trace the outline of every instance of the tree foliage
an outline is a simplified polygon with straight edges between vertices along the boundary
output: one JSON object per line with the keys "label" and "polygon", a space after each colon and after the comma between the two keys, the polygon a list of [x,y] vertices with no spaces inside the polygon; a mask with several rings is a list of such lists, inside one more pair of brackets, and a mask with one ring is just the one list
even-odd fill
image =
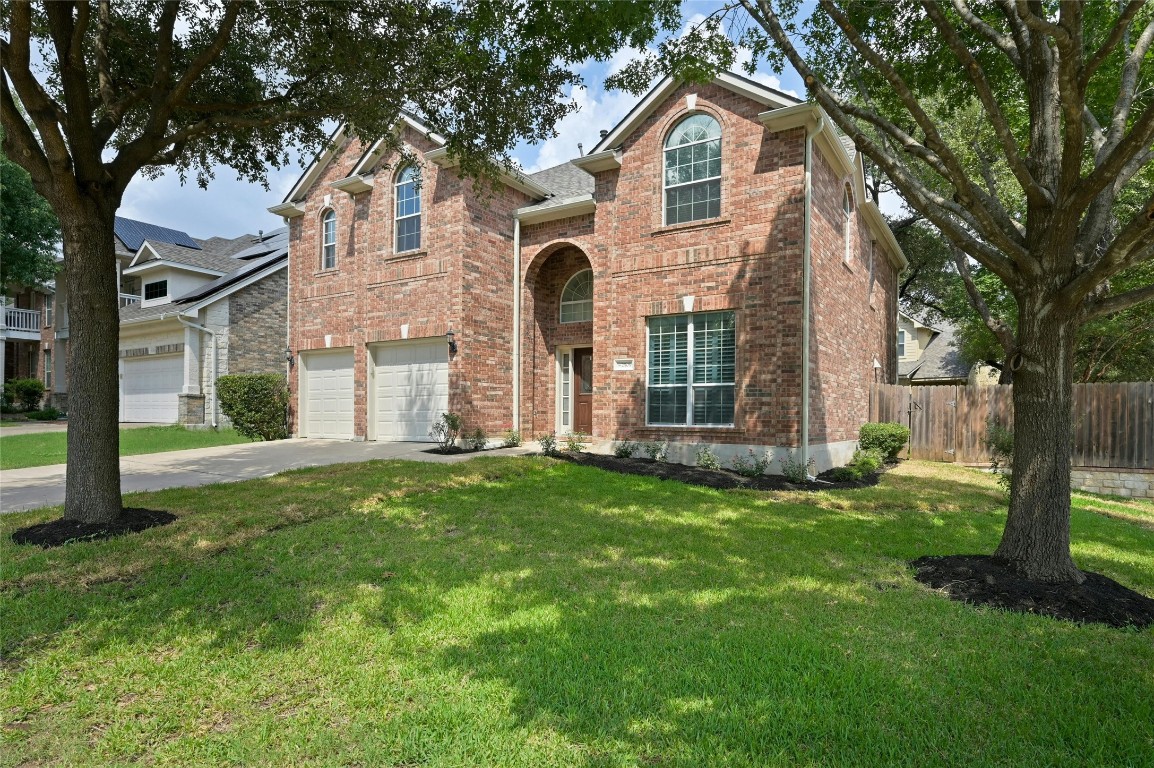
{"label": "tree foliage", "polygon": [[59,223],[47,201],[36,192],[26,171],[0,153],[0,280],[0,295],[5,294],[13,285],[40,286],[53,278],[57,272],[56,255],[60,239]]}

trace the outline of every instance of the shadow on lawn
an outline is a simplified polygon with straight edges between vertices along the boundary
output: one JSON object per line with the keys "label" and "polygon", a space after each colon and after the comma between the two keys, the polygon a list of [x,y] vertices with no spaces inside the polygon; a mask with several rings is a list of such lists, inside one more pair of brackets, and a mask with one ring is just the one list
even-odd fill
{"label": "shadow on lawn", "polygon": [[[664,765],[830,761],[895,765],[915,755],[945,761],[983,728],[984,761],[1035,759],[1039,743],[1062,754],[1092,722],[1093,701],[1071,704],[1048,685],[1087,685],[1085,659],[1113,639],[1093,630],[1053,622],[1038,640],[1033,618],[978,615],[914,585],[903,563],[916,555],[990,551],[1000,535],[1003,513],[984,485],[892,476],[876,489],[830,493],[828,499],[869,498],[868,512],[848,512],[799,503],[796,495],[721,492],[545,462],[507,472],[502,460],[426,471],[415,481],[394,468],[326,469],[312,475],[307,491],[285,482],[278,507],[291,510],[310,500],[336,512],[308,518],[199,557],[194,550],[169,553],[147,571],[67,595],[8,650],[26,658],[66,628],[83,636],[81,653],[95,654],[110,645],[165,647],[191,638],[208,649],[270,650],[295,644],[364,589],[375,595],[361,615],[369,630],[393,636],[392,652],[429,673],[490,681],[508,689],[516,727],[553,729],[587,750],[587,765],[607,764],[622,747],[641,761]],[[1154,694],[1138,653],[1113,685],[1120,700]],[[1084,537],[1114,548],[1139,543],[1116,523],[1098,521]],[[486,619],[479,632],[432,629],[460,611],[459,598]],[[219,487],[198,491],[197,505],[244,505],[247,488]],[[433,489],[447,478],[464,477],[450,495]],[[1030,686],[1039,665],[1046,668],[1046,690]],[[968,522],[941,526],[938,516],[961,514]],[[1140,724],[1121,722],[1118,745]],[[421,718],[419,709],[396,714],[397,719]],[[395,494],[400,485],[429,493]],[[986,656],[1005,661],[984,669]],[[959,634],[959,613],[971,631]]]}

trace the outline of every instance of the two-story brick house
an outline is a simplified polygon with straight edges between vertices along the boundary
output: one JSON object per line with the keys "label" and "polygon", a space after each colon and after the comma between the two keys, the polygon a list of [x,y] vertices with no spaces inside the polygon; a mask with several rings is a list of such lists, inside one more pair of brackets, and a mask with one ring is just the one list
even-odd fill
{"label": "two-story brick house", "polygon": [[868,413],[868,384],[896,378],[896,276],[905,260],[874,203],[866,199],[861,164],[817,107],[729,73],[704,86],[666,80],[649,93],[588,155],[528,176],[509,176],[492,196],[479,195],[454,170],[437,138],[408,117],[397,128],[418,163],[406,164],[339,132],[282,203],[269,209],[290,222],[289,337],[296,356],[294,432],[302,436],[380,440],[422,440],[441,411],[452,410],[493,436],[513,427],[530,436],[577,431],[603,438],[669,439],[675,460],[689,460],[702,442],[724,457],[748,448],[786,450],[804,444],[821,469],[846,458]]}

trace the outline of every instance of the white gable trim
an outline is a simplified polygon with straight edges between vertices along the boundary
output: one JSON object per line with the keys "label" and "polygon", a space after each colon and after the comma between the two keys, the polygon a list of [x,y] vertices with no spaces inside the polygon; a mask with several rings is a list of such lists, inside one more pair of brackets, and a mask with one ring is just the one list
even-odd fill
{"label": "white gable trim", "polygon": [[289,259],[285,258],[278,261],[271,265],[228,286],[213,294],[198,301],[179,311],[180,315],[188,317],[196,317],[200,310],[232,294],[269,276],[282,269],[287,269]]}
{"label": "white gable trim", "polygon": [[[538,199],[542,199],[552,195],[551,191],[518,172],[502,171],[498,174],[502,181],[511,187]],[[424,158],[442,168],[452,168],[458,165],[456,159],[450,158],[447,149],[442,147],[425,153]]]}
{"label": "white gable trim", "polygon": [[523,225],[533,224],[596,212],[596,204],[591,193],[569,199],[556,205],[544,208],[536,206],[528,206],[520,208],[514,211],[514,218],[518,219]]}
{"label": "white gable trim", "polygon": [[[593,149],[590,154],[594,155],[611,148],[615,148],[641,125],[670,95],[674,90],[682,84],[683,80],[667,76],[650,91]],[[713,83],[770,108],[780,108],[790,106],[800,101],[730,72],[723,72],[713,79]]]}
{"label": "white gable trim", "polygon": [[[378,139],[362,157],[354,168],[350,176],[361,176],[372,173],[385,150],[385,141]],[[444,137],[434,132],[407,114],[402,114],[399,120],[395,131],[398,135],[403,124],[426,137],[440,146],[447,144]]]}
{"label": "white gable trim", "polygon": [[327,166],[341,149],[347,144],[349,138],[346,129],[346,125],[341,124],[330,138],[325,148],[319,153],[305,172],[282,202],[282,204],[299,202],[313,185]]}
{"label": "white gable trim", "polygon": [[195,266],[161,258],[148,261],[143,264],[135,266],[131,266],[123,270],[122,274],[131,275],[142,274],[161,267],[166,268],[192,272],[219,277],[227,273],[217,270]]}

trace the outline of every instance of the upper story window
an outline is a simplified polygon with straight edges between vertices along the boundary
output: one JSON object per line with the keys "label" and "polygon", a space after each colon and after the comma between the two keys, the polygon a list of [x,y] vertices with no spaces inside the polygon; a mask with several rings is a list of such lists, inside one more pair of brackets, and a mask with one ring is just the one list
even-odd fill
{"label": "upper story window", "polygon": [[408,165],[398,174],[395,186],[396,214],[395,212],[396,253],[419,249],[421,245],[421,206],[419,184],[419,172],[416,166]]}
{"label": "upper story window", "polygon": [[591,321],[593,317],[593,273],[590,268],[577,273],[570,278],[562,291],[560,309],[560,323],[584,322]]}
{"label": "upper story window", "polygon": [[322,216],[322,269],[331,269],[336,267],[336,212],[329,208]]}
{"label": "upper story window", "polygon": [[717,120],[707,114],[695,114],[686,118],[676,125],[665,142],[664,159],[664,198],[665,224],[669,225],[714,218],[720,216],[721,166],[721,128]]}
{"label": "upper story window", "polygon": [[844,262],[849,263],[852,259],[852,240],[853,198],[852,191],[848,182],[844,186],[842,203],[844,218],[843,228],[844,246]]}
{"label": "upper story window", "polygon": [[144,284],[144,300],[150,300],[167,297],[168,293],[167,279]]}
{"label": "upper story window", "polygon": [[901,329],[898,331],[897,350],[898,357],[904,357],[906,353],[905,349],[906,347],[906,331]]}

